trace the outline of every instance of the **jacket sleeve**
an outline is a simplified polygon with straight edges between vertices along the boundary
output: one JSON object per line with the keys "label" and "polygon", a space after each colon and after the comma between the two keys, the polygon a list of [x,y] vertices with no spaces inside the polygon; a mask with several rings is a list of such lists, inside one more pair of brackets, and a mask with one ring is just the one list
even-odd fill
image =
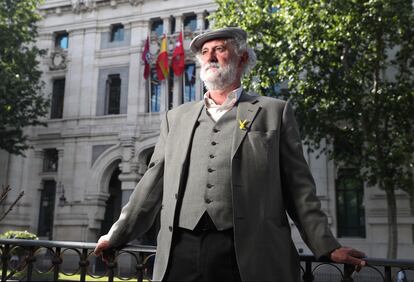
{"label": "jacket sleeve", "polygon": [[317,258],[326,254],[339,247],[340,245],[331,232],[328,223],[326,215],[321,209],[321,205],[316,193],[316,187],[308,165],[305,160],[303,154],[302,144],[298,128],[291,105],[287,102],[283,111],[281,130],[280,160],[282,185],[286,208],[289,215],[295,223],[298,228],[302,238]]}
{"label": "jacket sleeve", "polygon": [[164,160],[164,149],[165,143],[168,133],[167,113],[161,123],[160,136],[156,145],[147,170],[135,188],[129,199],[128,203],[123,208],[119,218],[113,225],[106,236],[112,246],[116,247],[132,240],[139,236],[143,235],[152,225],[160,209],[162,200],[163,188]]}

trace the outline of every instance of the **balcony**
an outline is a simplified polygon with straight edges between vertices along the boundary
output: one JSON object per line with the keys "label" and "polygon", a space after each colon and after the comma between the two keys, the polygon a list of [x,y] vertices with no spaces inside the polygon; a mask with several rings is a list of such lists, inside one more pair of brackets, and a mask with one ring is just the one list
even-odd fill
{"label": "balcony", "polygon": [[[93,278],[103,278],[108,281],[112,281],[116,278],[124,280],[131,279],[138,281],[147,281],[151,279],[154,259],[156,250],[154,246],[138,246],[128,245],[121,249],[108,252],[106,263],[93,255],[94,243],[71,242],[65,241],[28,240],[0,239],[1,261],[1,281],[23,280],[28,281],[86,281],[88,275],[88,281]],[[301,255],[302,278],[304,282],[317,281],[340,281],[344,282],[361,281],[382,281],[389,282],[393,281],[404,282],[414,281],[414,260],[392,260],[369,258],[367,260],[368,264],[360,273],[354,272],[354,266],[334,263],[327,258],[318,260],[309,255]]]}

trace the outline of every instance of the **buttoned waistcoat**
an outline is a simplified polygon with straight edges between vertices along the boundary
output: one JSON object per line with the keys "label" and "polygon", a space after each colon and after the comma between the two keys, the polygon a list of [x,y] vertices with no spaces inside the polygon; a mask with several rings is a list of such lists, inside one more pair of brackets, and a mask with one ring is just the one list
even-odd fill
{"label": "buttoned waistcoat", "polygon": [[203,214],[207,212],[218,230],[223,230],[232,228],[233,224],[233,211],[232,206],[230,160],[232,141],[229,137],[233,135],[234,130],[236,126],[236,114],[237,110],[235,107],[226,113],[216,122],[209,116],[205,107],[203,107],[194,130],[189,155],[188,171],[186,177],[185,187],[181,193],[180,198],[181,202],[178,220],[178,226],[185,229],[193,230],[196,226]]}
{"label": "buttoned waistcoat", "polygon": [[[303,155],[302,144],[292,108],[288,102],[272,98],[248,94],[244,92],[241,96],[237,105],[237,121],[246,121],[244,126],[236,126],[232,137],[231,168],[231,187],[233,206],[233,219],[235,247],[238,266],[243,281],[299,281],[299,257],[292,240],[287,215],[288,213],[297,226],[303,239],[315,255],[319,257],[340,246],[330,231],[326,216],[321,210],[313,179]],[[110,242],[115,247],[135,238],[148,230],[159,212],[161,222],[157,242],[157,250],[153,278],[156,282],[162,280],[167,267],[177,212],[177,202],[183,186],[188,164],[189,150],[195,125],[203,105],[203,101],[184,104],[168,112],[162,121],[160,135],[147,171],[137,185],[128,202],[122,210],[120,217],[108,233]]]}

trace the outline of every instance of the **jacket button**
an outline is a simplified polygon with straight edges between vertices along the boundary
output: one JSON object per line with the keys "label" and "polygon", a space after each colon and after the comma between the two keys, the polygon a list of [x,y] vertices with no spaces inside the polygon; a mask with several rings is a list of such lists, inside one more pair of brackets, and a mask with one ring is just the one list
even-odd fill
{"label": "jacket button", "polygon": [[221,130],[214,128],[213,131],[215,133],[219,132]]}
{"label": "jacket button", "polygon": [[212,160],[215,156],[213,154],[210,154],[209,156]]}
{"label": "jacket button", "polygon": [[213,201],[209,199],[205,199],[205,203],[209,204],[210,203]]}
{"label": "jacket button", "polygon": [[177,198],[178,200],[178,194],[177,193],[174,195],[176,200]]}
{"label": "jacket button", "polygon": [[208,172],[210,173],[216,170],[213,170],[215,169],[210,168],[208,168]]}
{"label": "jacket button", "polygon": [[170,232],[172,232],[173,228],[174,227],[170,226],[168,227]]}
{"label": "jacket button", "polygon": [[214,140],[213,142],[212,140],[211,145],[215,146],[217,144]]}
{"label": "jacket button", "polygon": [[207,186],[207,188],[211,188],[215,185],[213,185],[209,183],[205,186]]}

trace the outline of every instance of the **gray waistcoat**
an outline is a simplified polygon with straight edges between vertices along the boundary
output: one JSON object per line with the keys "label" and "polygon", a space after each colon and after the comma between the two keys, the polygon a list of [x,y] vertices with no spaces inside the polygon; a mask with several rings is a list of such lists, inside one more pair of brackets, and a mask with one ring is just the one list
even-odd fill
{"label": "gray waistcoat", "polygon": [[189,162],[188,175],[179,216],[179,227],[193,230],[206,210],[218,230],[224,230],[233,227],[233,216],[231,186],[231,170],[230,172],[232,139],[237,122],[236,120],[237,108],[233,107],[230,111],[225,114],[215,123],[208,115],[204,107],[198,120],[198,124],[193,137]]}

